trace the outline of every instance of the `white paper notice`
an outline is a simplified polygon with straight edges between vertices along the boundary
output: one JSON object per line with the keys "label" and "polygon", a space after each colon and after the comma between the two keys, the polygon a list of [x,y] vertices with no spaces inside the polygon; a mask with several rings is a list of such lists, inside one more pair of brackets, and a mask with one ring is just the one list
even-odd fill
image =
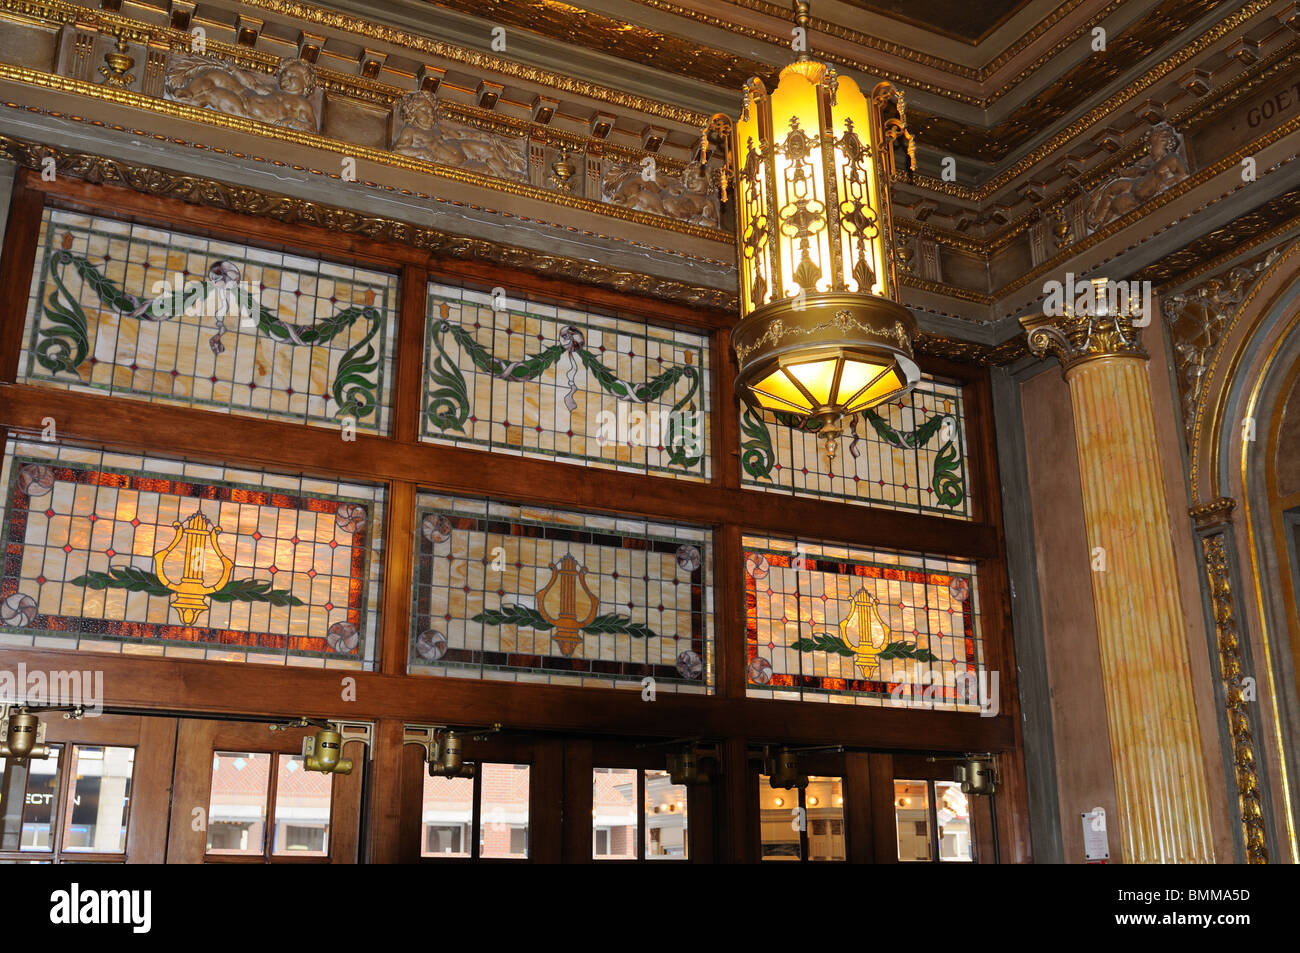
{"label": "white paper notice", "polygon": [[1091,811],[1081,814],[1083,829],[1085,853],[1085,860],[1090,863],[1101,862],[1109,859],[1109,851],[1106,827],[1106,814],[1104,808],[1098,806]]}

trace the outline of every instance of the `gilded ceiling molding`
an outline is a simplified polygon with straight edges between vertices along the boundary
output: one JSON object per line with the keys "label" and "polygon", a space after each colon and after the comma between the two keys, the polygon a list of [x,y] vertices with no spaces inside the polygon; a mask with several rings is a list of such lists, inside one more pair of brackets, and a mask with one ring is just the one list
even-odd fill
{"label": "gilded ceiling molding", "polygon": [[[811,32],[829,35],[932,68],[975,80],[980,78],[977,70],[876,38],[814,17],[811,21]],[[944,87],[918,82],[913,78],[889,70],[878,64],[872,64],[816,47],[810,47],[810,55],[822,60],[915,89],[933,93],[954,101],[980,107],[983,101],[977,96],[969,96]],[[635,0],[643,5],[752,39],[789,49],[790,33],[780,34],[747,26],[661,0]],[[757,5],[751,8],[785,21],[790,21],[790,9],[762,3],[776,12],[760,10]],[[738,6],[750,6],[741,2]]]}
{"label": "gilded ceiling molding", "polygon": [[924,278],[908,273],[903,273],[898,276],[898,283],[903,286],[917,289],[986,306],[992,305],[995,299],[990,295],[976,291]]}
{"label": "gilded ceiling molding", "polygon": [[999,366],[1011,363],[1029,354],[1026,336],[1018,334],[999,345],[990,345],[937,335],[919,329],[913,339],[913,345],[918,353],[963,363],[969,363],[984,367]]}
{"label": "gilded ceiling molding", "polygon": [[[528,216],[516,216],[458,200],[412,190],[362,181],[354,184],[460,208],[469,208],[500,214],[544,227],[570,231],[588,237],[617,242],[636,248],[698,262],[713,267],[732,267],[735,263],[730,259],[720,259],[685,253],[677,249],[585,229],[576,230],[562,224]],[[251,161],[340,180],[339,175],[260,155],[228,150],[220,146],[192,142],[169,135],[163,135],[138,128],[103,122],[80,116],[69,116],[56,111],[49,111],[8,102],[0,102],[5,107],[66,120],[88,124],[96,127],[167,142],[173,145]]]}
{"label": "gilded ceiling molding", "polygon": [[[993,298],[998,299],[1028,285],[1057,268],[1060,263],[1101,242],[1134,223],[1148,217],[1152,211],[1160,208],[1227,171],[1237,167],[1242,159],[1300,130],[1300,114],[1210,166],[1169,188],[1154,198],[1104,227],[1077,241],[1053,257],[994,291]],[[1239,184],[1220,197],[1202,206],[1207,207],[1244,185]],[[1172,228],[1175,223],[1169,223],[1153,234]],[[1278,165],[1293,161],[1298,157],[1292,156]]]}
{"label": "gilded ceiling molding", "polygon": [[92,154],[69,152],[0,134],[0,155],[30,169],[42,171],[44,158],[53,157],[57,174],[100,184],[124,186],[138,192],[292,224],[306,224],[381,241],[401,243],[445,257],[483,262],[604,287],[621,292],[719,311],[734,312],[738,306],[735,293],[627,271],[607,265],[538,252],[471,237],[460,236],[390,218],[366,215],[344,208],[238,186],[199,176],[189,175]]}
{"label": "gilded ceiling molding", "polygon": [[[458,169],[391,152],[280,126],[276,126],[195,106],[16,66],[0,63],[0,78],[43,89],[51,89],[213,127],[223,128],[397,168],[565,206],[671,231],[675,231],[731,245],[734,240],[729,233],[567,193],[539,187],[523,182],[512,182],[469,170]],[[42,113],[46,110],[14,103],[6,104]],[[341,180],[338,173],[319,172]]]}
{"label": "gilded ceiling molding", "polygon": [[1159,286],[1167,287],[1183,283],[1215,270],[1254,248],[1272,241],[1300,228],[1300,186],[1275,197],[1267,203],[1200,237],[1139,271],[1134,277],[1140,280],[1148,280]]}
{"label": "gilded ceiling molding", "polygon": [[1183,292],[1162,298],[1161,309],[1172,347],[1186,443],[1192,445],[1198,412],[1203,396],[1203,386],[1210,360],[1233,316],[1261,277],[1284,253],[1287,246],[1279,246]]}
{"label": "gilded ceiling molding", "polygon": [[[243,5],[274,12],[287,18],[347,32],[461,64],[475,70],[488,71],[697,128],[709,121],[705,114],[504,59],[485,52],[468,49],[291,0],[239,0]],[[188,50],[190,34],[60,0],[0,0],[0,11],[50,24],[77,25],[115,35],[121,34],[130,42]],[[271,55],[208,40],[208,48],[236,50],[250,61]],[[368,83],[363,77],[347,77],[361,89]]]}
{"label": "gilded ceiling molding", "polygon": [[[665,33],[609,17],[601,13],[554,0],[431,0],[438,6],[503,26],[526,30],[531,33],[630,61],[654,66],[661,70],[727,89],[739,90],[751,76],[760,76],[769,87],[774,86],[779,67],[769,63],[739,56],[726,50],[701,45],[698,41]],[[788,42],[777,39],[777,45],[788,47]]]}

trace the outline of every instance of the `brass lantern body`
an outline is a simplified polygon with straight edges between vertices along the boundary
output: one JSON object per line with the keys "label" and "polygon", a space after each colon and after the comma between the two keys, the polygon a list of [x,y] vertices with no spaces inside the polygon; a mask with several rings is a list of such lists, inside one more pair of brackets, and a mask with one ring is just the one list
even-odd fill
{"label": "brass lantern body", "polygon": [[[912,151],[903,98],[889,83],[881,83],[866,97],[853,79],[806,58],[786,66],[771,93],[758,77],[747,82],[742,116],[732,125],[731,154],[734,163],[741,318],[731,337],[738,361],[737,391],[752,406],[820,421],[828,434],[838,432],[842,419],[908,391],[921,376],[913,357],[914,318],[897,300],[888,188],[893,171],[893,141],[903,136]],[[885,116],[891,105],[898,115]]]}
{"label": "brass lantern body", "polygon": [[31,758],[46,759],[51,755],[51,749],[44,742],[44,727],[37,715],[29,711],[19,710],[10,712],[8,716],[0,725],[3,729],[3,738],[0,742],[0,756],[17,764],[26,764]]}

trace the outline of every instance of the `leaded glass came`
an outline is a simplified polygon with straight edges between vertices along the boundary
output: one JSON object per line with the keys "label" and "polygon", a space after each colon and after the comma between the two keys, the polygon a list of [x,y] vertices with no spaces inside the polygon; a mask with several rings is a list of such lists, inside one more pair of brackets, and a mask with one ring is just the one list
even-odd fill
{"label": "leaded glass came", "polygon": [[926,375],[910,393],[846,419],[844,435],[836,441],[834,457],[828,461],[816,421],[800,421],[787,415],[740,406],[742,484],[759,489],[965,519],[971,519],[969,472],[967,461],[964,407],[961,387]]}

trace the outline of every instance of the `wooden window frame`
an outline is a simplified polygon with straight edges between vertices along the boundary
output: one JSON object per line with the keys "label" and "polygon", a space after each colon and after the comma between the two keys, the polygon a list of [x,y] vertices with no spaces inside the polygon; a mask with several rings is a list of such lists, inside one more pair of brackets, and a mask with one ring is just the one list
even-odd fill
{"label": "wooden window frame", "polygon": [[[891,749],[1012,752],[1002,770],[1011,803],[999,815],[1009,857],[1028,858],[1028,831],[1016,684],[989,376],[984,368],[922,356],[922,370],[960,382],[964,389],[972,511],[970,521],[742,488],[730,312],[689,307],[466,260],[442,258],[415,247],[317,227],[280,222],[66,177],[48,182],[23,169],[15,183],[0,270],[7,289],[29,288],[45,206],[99,213],[110,207],[117,218],[398,273],[399,286],[389,435],[357,434],[345,458],[331,429],[21,384],[15,376],[29,295],[13,293],[0,300],[0,436],[37,434],[48,416],[56,419],[60,442],[386,485],[380,625],[374,670],[345,673],[356,679],[357,701],[348,704],[349,718],[427,723],[480,724],[504,720],[516,728],[550,731],[599,731],[628,737],[712,737],[728,743],[734,761],[746,738]],[[714,695],[679,695],[647,705],[633,691],[407,675],[415,497],[420,490],[711,527],[714,547]],[[476,287],[504,286],[514,293],[705,334],[710,338],[713,474],[705,484],[419,441],[428,282],[429,278]],[[976,562],[986,667],[1001,672],[998,716],[746,698],[742,536],[748,533],[956,557]],[[340,708],[337,670],[96,654],[108,686],[108,702],[161,710],[273,716],[334,712]],[[72,649],[0,650],[0,665],[56,666]],[[744,854],[745,812],[721,813],[732,859]],[[371,838],[395,838],[396,821],[388,816],[371,825]],[[383,770],[394,771],[401,758],[386,757]],[[727,797],[738,804],[741,780]]]}

